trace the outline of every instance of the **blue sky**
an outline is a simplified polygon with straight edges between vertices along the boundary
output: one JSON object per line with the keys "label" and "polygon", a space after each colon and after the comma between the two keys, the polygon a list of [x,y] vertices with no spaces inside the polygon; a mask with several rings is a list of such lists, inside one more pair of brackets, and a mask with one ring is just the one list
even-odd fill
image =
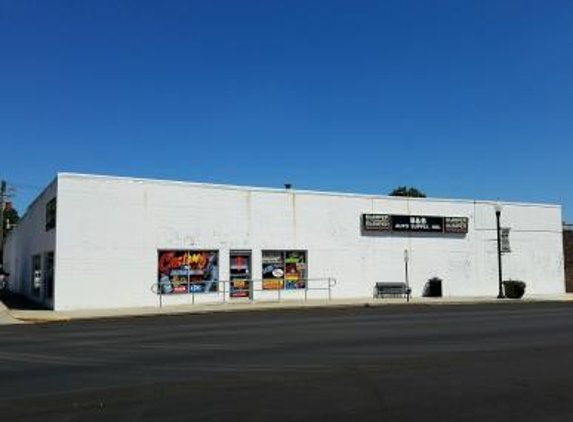
{"label": "blue sky", "polygon": [[487,0],[330,1],[167,1],[20,1],[0,3],[0,176],[17,187],[15,204],[22,209],[58,171],[65,171],[278,187],[289,181],[298,188],[385,194],[397,185],[414,185],[433,196],[563,203],[565,217],[573,222],[573,4],[570,0],[534,1]]}

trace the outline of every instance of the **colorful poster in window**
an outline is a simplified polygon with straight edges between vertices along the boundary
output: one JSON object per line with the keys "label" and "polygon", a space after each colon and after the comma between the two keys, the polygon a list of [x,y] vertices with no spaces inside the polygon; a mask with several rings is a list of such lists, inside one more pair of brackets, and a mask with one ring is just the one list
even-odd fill
{"label": "colorful poster in window", "polygon": [[306,286],[306,253],[302,251],[287,251],[285,254],[285,289],[304,289]]}
{"label": "colorful poster in window", "polygon": [[263,265],[262,271],[263,275],[263,290],[292,289],[302,289],[306,288],[307,269],[306,264],[306,251],[263,251],[262,259]]}
{"label": "colorful poster in window", "polygon": [[230,292],[230,298],[250,298],[250,280],[235,280],[231,281]]}
{"label": "colorful poster in window", "polygon": [[230,298],[246,298],[250,297],[251,279],[251,255],[250,251],[231,251],[230,256]]}
{"label": "colorful poster in window", "polygon": [[263,276],[262,286],[263,290],[279,290],[284,288],[284,253],[281,251],[263,251],[262,258],[262,278]]}
{"label": "colorful poster in window", "polygon": [[217,292],[219,275],[218,264],[218,251],[171,250],[159,251],[158,258],[158,278],[161,294],[192,293],[196,293]]}

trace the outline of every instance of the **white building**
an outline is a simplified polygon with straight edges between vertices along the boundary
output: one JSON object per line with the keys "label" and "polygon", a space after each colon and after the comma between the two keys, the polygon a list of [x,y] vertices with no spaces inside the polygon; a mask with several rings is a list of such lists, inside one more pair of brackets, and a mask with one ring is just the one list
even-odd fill
{"label": "white building", "polygon": [[[331,289],[332,298],[371,298],[375,282],[403,282],[405,278],[405,257],[407,253],[409,281],[413,296],[422,296],[428,278],[441,277],[444,296],[496,296],[498,287],[497,242],[495,202],[466,200],[423,199],[245,187],[63,173],[58,176],[31,205],[18,226],[7,238],[4,260],[6,269],[10,274],[10,288],[57,310],[158,305],[157,282],[163,281],[163,304],[231,300],[245,300],[243,287],[248,286],[257,300],[283,298],[326,297],[326,278],[336,278],[336,286]],[[503,273],[505,279],[518,279],[527,282],[527,294],[552,294],[565,292],[561,207],[554,205],[502,203],[501,221],[504,236]],[[213,281],[254,279],[247,285],[237,281],[231,295],[227,283]]]}

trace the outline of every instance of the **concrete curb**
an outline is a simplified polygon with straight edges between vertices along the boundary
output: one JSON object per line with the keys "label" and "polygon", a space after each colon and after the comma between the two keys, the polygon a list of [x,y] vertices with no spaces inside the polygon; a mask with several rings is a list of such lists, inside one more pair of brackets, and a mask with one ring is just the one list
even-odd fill
{"label": "concrete curb", "polygon": [[551,297],[526,297],[521,299],[473,298],[463,298],[455,299],[443,298],[439,299],[415,298],[408,303],[403,299],[371,299],[344,301],[318,301],[300,302],[296,301],[272,302],[262,302],[235,304],[217,304],[195,305],[168,306],[161,308],[153,308],[105,309],[78,311],[15,310],[5,310],[16,323],[36,323],[67,322],[81,320],[131,318],[178,315],[210,314],[236,312],[263,312],[269,310],[302,310],[336,308],[378,307],[389,306],[445,306],[484,305],[513,305],[537,303],[562,303],[573,302],[573,295],[560,295]]}
{"label": "concrete curb", "polygon": [[24,316],[12,315],[13,318],[24,323],[38,323],[61,322],[68,322],[72,320],[72,317],[56,316]]}

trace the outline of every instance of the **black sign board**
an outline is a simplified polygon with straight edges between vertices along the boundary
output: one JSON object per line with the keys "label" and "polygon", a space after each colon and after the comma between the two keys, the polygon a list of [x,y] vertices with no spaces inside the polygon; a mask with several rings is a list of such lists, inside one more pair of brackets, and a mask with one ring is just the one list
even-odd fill
{"label": "black sign board", "polygon": [[468,232],[468,218],[464,217],[444,217],[444,232],[447,233],[454,233],[452,234],[460,233],[464,234]]}
{"label": "black sign board", "polygon": [[391,231],[398,232],[426,232],[437,233],[464,234],[468,232],[468,217],[451,217],[429,216],[403,215],[377,214],[362,214],[362,226],[364,231],[379,232]]}
{"label": "black sign board", "polygon": [[392,221],[392,227],[393,231],[429,232],[443,232],[443,223],[444,219],[442,217],[420,216],[410,216],[394,215],[391,217]]}
{"label": "black sign board", "polygon": [[363,229],[366,231],[388,231],[392,230],[391,216],[386,214],[363,214]]}

